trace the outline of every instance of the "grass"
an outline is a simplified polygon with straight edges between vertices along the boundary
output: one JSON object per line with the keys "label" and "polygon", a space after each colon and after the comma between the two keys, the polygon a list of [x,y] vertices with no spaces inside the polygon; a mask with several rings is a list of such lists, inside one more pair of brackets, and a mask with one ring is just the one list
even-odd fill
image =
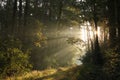
{"label": "grass", "polygon": [[41,71],[32,71],[28,73],[26,73],[20,76],[14,77],[10,77],[4,80],[76,80],[75,74],[78,68],[76,67],[61,67],[57,69],[48,69]]}

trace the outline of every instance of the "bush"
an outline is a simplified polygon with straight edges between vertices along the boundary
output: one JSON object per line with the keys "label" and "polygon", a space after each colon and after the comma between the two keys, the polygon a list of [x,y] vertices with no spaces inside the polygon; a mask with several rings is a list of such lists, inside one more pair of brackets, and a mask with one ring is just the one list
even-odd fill
{"label": "bush", "polygon": [[0,73],[2,77],[10,76],[14,76],[29,70],[31,67],[31,65],[29,63],[29,52],[30,54],[29,50],[23,51],[21,48],[22,45],[21,44],[19,40],[17,39],[9,38],[5,40],[4,38],[3,42],[1,39],[0,43],[1,41],[0,46],[1,44],[0,49]]}
{"label": "bush", "polygon": [[77,80],[106,80],[105,77],[104,73],[103,72],[102,67],[91,64],[85,64],[81,66],[79,70],[79,75],[77,76]]}
{"label": "bush", "polygon": [[84,57],[83,58],[83,65],[80,67],[78,77],[77,76],[78,80],[120,80],[120,55],[116,50],[112,49],[108,49],[107,51],[103,51],[104,55],[103,53],[104,63],[102,66],[93,64],[91,58],[92,60],[92,55],[94,54],[89,54],[88,56],[88,54]]}
{"label": "bush", "polygon": [[109,79],[110,80],[120,80],[120,55],[117,51],[116,53],[116,50],[112,49],[110,49],[106,51],[104,56],[105,60],[105,65],[104,63],[103,69],[106,74],[106,75]]}

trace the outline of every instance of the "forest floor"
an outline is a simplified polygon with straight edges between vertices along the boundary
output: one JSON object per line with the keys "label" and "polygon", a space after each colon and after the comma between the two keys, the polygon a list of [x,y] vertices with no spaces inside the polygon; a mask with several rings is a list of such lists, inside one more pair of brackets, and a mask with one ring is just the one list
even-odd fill
{"label": "forest floor", "polygon": [[24,74],[21,76],[13,77],[5,79],[7,80],[78,80],[76,78],[79,67],[78,69],[79,66],[76,66],[74,67],[61,67],[57,69],[48,69],[41,71],[34,71]]}

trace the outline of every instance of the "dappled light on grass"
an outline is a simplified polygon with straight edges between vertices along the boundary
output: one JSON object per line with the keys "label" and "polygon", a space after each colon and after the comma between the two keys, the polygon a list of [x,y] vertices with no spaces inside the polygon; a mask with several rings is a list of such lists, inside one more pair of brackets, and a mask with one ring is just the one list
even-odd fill
{"label": "dappled light on grass", "polygon": [[[74,77],[71,75],[75,73],[73,73],[75,69],[78,69],[75,67],[60,67],[57,69],[48,69],[40,71],[34,71],[27,73],[26,73],[21,76],[13,77],[6,79],[7,80],[56,80],[67,79],[65,78],[69,76],[66,75],[70,75],[70,77]],[[73,79],[68,79],[71,80]]]}
{"label": "dappled light on grass", "polygon": [[8,78],[5,80],[26,80],[27,78],[27,80],[31,79],[35,79],[47,76],[52,75],[58,71],[55,69],[47,69],[49,70],[40,71],[36,71],[38,70],[26,73],[23,74],[23,75],[15,77]]}

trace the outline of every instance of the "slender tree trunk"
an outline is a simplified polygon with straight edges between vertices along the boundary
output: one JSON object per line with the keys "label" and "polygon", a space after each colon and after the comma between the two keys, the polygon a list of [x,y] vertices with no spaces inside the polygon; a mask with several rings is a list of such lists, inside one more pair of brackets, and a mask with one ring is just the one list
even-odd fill
{"label": "slender tree trunk", "polygon": [[19,25],[21,25],[22,13],[22,0],[19,0]]}
{"label": "slender tree trunk", "polygon": [[34,0],[34,16],[37,20],[37,16],[38,4],[38,0]]}
{"label": "slender tree trunk", "polygon": [[93,16],[94,17],[93,20],[94,20],[95,32],[96,32],[95,37],[94,49],[94,53],[93,57],[94,61],[94,64],[99,65],[103,65],[103,61],[102,56],[100,49],[98,35],[98,25],[97,24],[98,20],[96,10],[96,4],[95,6],[96,2],[94,2]]}
{"label": "slender tree trunk", "polygon": [[26,0],[25,8],[24,15],[24,25],[26,26],[27,25],[27,21],[29,14],[29,10],[30,0]]}
{"label": "slender tree trunk", "polygon": [[117,25],[118,31],[118,39],[117,37],[118,45],[118,51],[120,54],[120,42],[119,44],[120,40],[120,0],[116,0],[116,6],[117,10],[116,8],[117,12],[116,10],[117,14],[116,15],[117,21],[118,27]]}
{"label": "slender tree trunk", "polygon": [[95,46],[94,50],[94,54],[95,64],[98,65],[102,65],[103,63],[102,54],[100,50],[100,48],[98,36],[97,31],[98,33],[97,26],[97,22],[95,20],[95,29],[96,27],[95,32],[96,30],[95,39],[94,48]]}
{"label": "slender tree trunk", "polygon": [[23,43],[25,46],[28,40],[26,36],[27,36],[28,23],[29,18],[28,20],[30,14],[29,11],[30,4],[30,0],[25,0],[26,2],[24,12],[24,26],[23,24],[24,28],[23,26],[23,32],[22,36],[25,37],[21,40],[23,40]]}
{"label": "slender tree trunk", "polygon": [[109,20],[109,34],[110,46],[111,48],[115,48],[116,44],[116,20],[115,13],[116,15],[115,6],[115,2],[114,1],[116,0],[108,0],[108,6]]}
{"label": "slender tree trunk", "polygon": [[18,36],[22,36],[23,31],[22,18],[22,0],[19,0],[19,14],[18,18],[19,16],[19,20],[18,33],[16,33],[20,35]]}
{"label": "slender tree trunk", "polygon": [[90,34],[89,25],[87,25],[87,42],[88,46],[87,47],[89,52],[90,50]]}
{"label": "slender tree trunk", "polygon": [[52,20],[53,18],[53,9],[52,11],[53,7],[53,2],[54,1],[50,0],[50,4],[49,13],[49,19]]}
{"label": "slender tree trunk", "polygon": [[63,0],[59,0],[58,3],[58,7],[57,20],[57,26],[58,24],[57,30],[60,30],[61,28],[62,27],[60,22],[62,14],[63,2]]}
{"label": "slender tree trunk", "polygon": [[[7,0],[6,9],[5,13],[6,11],[6,16],[1,16],[2,18],[1,19],[3,26],[2,27],[2,31],[4,35],[4,37],[8,34],[12,34],[12,24],[11,26],[12,20],[13,20],[11,15],[13,15],[11,12],[11,1],[9,0]],[[2,13],[1,11],[2,15],[4,15],[3,11]],[[13,10],[13,7],[12,8]],[[3,20],[3,18],[4,18],[4,19]],[[7,33],[6,34],[6,32],[7,32]]]}
{"label": "slender tree trunk", "polygon": [[17,13],[17,0],[14,0],[13,6],[14,4],[13,9],[13,19],[14,21]]}
{"label": "slender tree trunk", "polygon": [[63,5],[63,1],[61,0],[59,1],[58,10],[58,20],[62,19],[61,18]]}
{"label": "slender tree trunk", "polygon": [[14,0],[13,7],[13,18],[12,29],[12,33],[14,36],[17,30],[17,26],[15,26],[17,22],[16,18],[17,16],[17,0]]}

